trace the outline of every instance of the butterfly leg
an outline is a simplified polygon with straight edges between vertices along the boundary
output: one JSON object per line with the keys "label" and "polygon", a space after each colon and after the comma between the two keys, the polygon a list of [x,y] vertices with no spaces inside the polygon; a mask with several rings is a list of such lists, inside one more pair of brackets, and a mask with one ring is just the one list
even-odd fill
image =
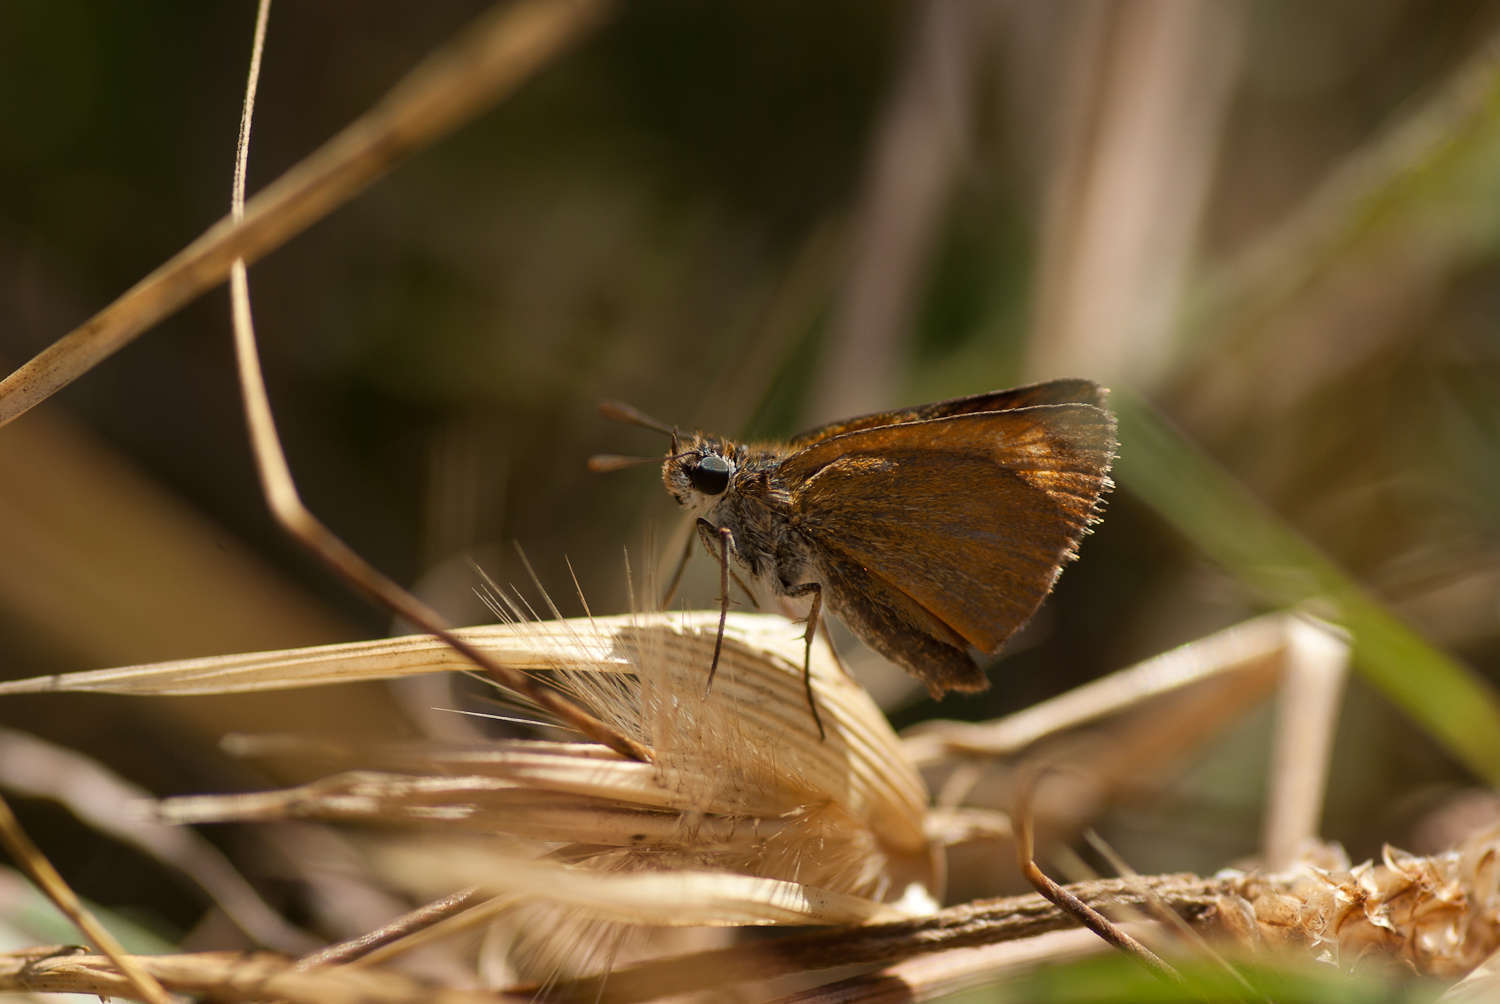
{"label": "butterfly leg", "polygon": [[[687,563],[690,558],[693,546],[691,537],[689,537],[677,563],[673,574],[660,602],[659,609],[666,609],[670,604],[680,584]],[[735,584],[740,588],[750,605],[758,609],[759,604],[754,594],[742,578],[736,573],[731,572],[731,576]],[[715,550],[711,541],[708,545],[711,553]]]}
{"label": "butterfly leg", "polygon": [[[692,551],[693,544],[691,535],[686,542],[669,583],[663,595],[659,608],[665,610],[670,604],[679,585]],[[701,535],[702,529],[701,525],[698,529]]]}
{"label": "butterfly leg", "polygon": [[813,598],[807,619],[807,627],[805,632],[804,669],[804,686],[808,705],[818,730],[820,741],[826,740],[826,733],[818,711],[812,688],[811,679],[810,654],[812,642],[820,625],[820,617],[822,602],[822,586],[816,582],[810,582],[785,589],[784,595],[793,598],[811,594]]}
{"label": "butterfly leg", "polygon": [[714,650],[705,690],[705,698],[709,694],[720,657],[730,601],[730,570],[729,557],[734,545],[732,531],[726,527],[716,527],[708,521],[700,518],[697,523],[699,535],[711,552],[716,550],[721,566],[721,582],[720,615]]}

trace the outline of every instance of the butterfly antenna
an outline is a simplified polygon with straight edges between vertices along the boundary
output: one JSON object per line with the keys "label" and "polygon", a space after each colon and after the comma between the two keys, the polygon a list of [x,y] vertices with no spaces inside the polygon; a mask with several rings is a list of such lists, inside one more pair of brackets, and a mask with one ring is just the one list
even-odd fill
{"label": "butterfly antenna", "polygon": [[600,403],[599,411],[602,416],[610,420],[639,426],[669,435],[675,436],[676,432],[674,428],[646,415],[628,404],[616,401],[608,400]]}
{"label": "butterfly antenna", "polygon": [[664,461],[675,461],[694,454],[695,450],[682,451],[684,452],[670,454],[664,458],[660,457],[635,457],[607,454],[601,454],[590,457],[587,464],[589,470],[596,473],[606,473],[643,464],[659,464]]}
{"label": "butterfly antenna", "polygon": [[601,454],[590,457],[586,464],[589,470],[596,473],[605,473],[645,464],[659,464],[663,461],[661,457],[636,457],[607,454]]}

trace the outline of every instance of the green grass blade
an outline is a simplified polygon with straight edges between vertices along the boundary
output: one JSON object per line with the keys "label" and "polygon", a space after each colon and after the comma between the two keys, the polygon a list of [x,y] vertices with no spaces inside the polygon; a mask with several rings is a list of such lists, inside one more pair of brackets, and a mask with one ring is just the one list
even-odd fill
{"label": "green grass blade", "polygon": [[1500,783],[1500,694],[1472,670],[1425,641],[1302,536],[1273,513],[1140,400],[1121,393],[1114,400],[1120,418],[1122,450],[1119,477],[1125,487],[1146,502],[1209,557],[1273,604],[1291,606],[1317,600],[1329,619],[1342,625],[1352,635],[1355,666],[1365,678],[1413,717],[1470,769],[1491,783]]}

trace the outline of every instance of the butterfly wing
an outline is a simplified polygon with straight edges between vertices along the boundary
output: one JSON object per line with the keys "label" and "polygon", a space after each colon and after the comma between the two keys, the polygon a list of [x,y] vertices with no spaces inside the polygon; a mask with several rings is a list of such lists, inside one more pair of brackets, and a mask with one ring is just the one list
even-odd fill
{"label": "butterfly wing", "polygon": [[1096,514],[1101,495],[1111,486],[1108,473],[1115,451],[1115,422],[1108,412],[1087,404],[1059,404],[986,412],[856,430],[824,439],[790,456],[778,469],[778,479],[790,489],[789,519],[833,562],[849,562],[882,580],[974,646],[992,653],[1035,612]]}
{"label": "butterfly wing", "polygon": [[865,429],[984,412],[1000,412],[1035,406],[1077,403],[1103,408],[1108,391],[1093,382],[1081,379],[1061,379],[1019,388],[990,392],[898,410],[870,414],[828,424],[803,433],[789,441],[789,445],[794,449],[804,448],[825,439]]}

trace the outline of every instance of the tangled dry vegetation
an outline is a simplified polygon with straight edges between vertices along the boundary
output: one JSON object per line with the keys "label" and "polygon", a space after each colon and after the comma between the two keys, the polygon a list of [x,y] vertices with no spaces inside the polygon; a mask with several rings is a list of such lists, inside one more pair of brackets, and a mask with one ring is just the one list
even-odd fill
{"label": "tangled dry vegetation", "polygon": [[[167,823],[309,820],[352,824],[359,865],[382,886],[431,904],[371,936],[297,957],[214,953],[135,957],[167,990],[249,1000],[495,1000],[461,984],[437,987],[389,968],[395,957],[425,943],[482,956],[488,982],[529,998],[643,1000],[692,992],[756,999],[838,981],[820,992],[859,995],[896,980],[921,999],[1105,946],[1058,934],[1078,921],[1036,894],[943,907],[943,858],[951,844],[988,842],[1005,854],[1011,820],[958,799],[934,807],[918,770],[1025,752],[1041,741],[1123,712],[1158,723],[1188,700],[1239,710],[1313,661],[1315,673],[1341,672],[1345,649],[1331,629],[1292,615],[1264,618],[1167,654],[1010,719],[986,724],[931,724],[903,741],[821,643],[815,650],[814,689],[830,734],[820,743],[804,702],[797,626],[775,615],[732,615],[715,692],[704,696],[702,668],[715,640],[716,613],[523,622],[465,630],[465,637],[507,665],[538,673],[650,751],[650,762],[633,762],[596,743],[517,739],[447,748],[433,743],[345,748],[310,737],[253,737],[238,744],[242,755],[292,755],[334,770],[319,780],[275,791],[167,799],[154,810]],[[1178,962],[1218,958],[1229,975],[1247,958],[1312,961],[1349,974],[1394,968],[1450,982],[1477,971],[1500,945],[1500,833],[1488,831],[1430,858],[1388,848],[1380,861],[1351,866],[1336,847],[1308,843],[1283,867],[1077,881],[1070,891]],[[453,671],[457,656],[430,637],[417,637],[90,672],[4,684],[0,692],[229,693]],[[15,991],[67,990],[128,997],[140,990],[106,957],[42,948],[6,957],[0,988]],[[830,928],[771,940],[733,938],[745,925]],[[1143,739],[1124,727],[1110,741],[1126,760]],[[1276,797],[1294,802],[1307,783],[1296,778]],[[1157,740],[1143,758],[1173,755]],[[1086,786],[1111,783],[1101,772]]]}

